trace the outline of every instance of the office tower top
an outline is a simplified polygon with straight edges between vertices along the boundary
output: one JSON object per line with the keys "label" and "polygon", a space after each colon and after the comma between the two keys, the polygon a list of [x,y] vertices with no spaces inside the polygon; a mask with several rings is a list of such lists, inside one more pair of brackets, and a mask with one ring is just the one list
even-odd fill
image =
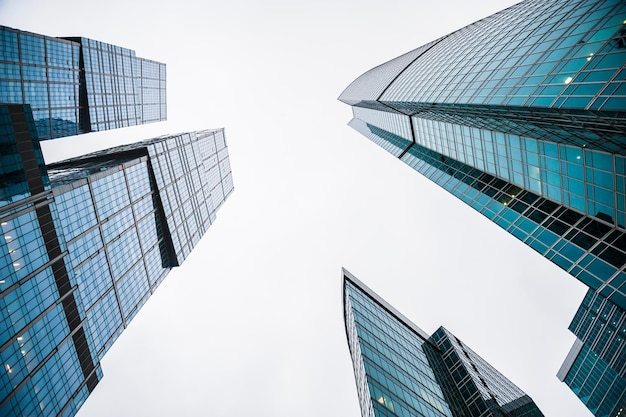
{"label": "office tower top", "polygon": [[626,59],[626,22],[623,1],[562,0],[547,2],[527,0],[438,39],[368,71],[352,83],[338,99],[350,105],[404,114],[418,114],[423,118],[467,125],[476,128],[497,128],[502,132],[623,154],[626,146],[626,125],[619,113],[626,110],[626,89],[622,66]]}
{"label": "office tower top", "polygon": [[0,273],[0,359],[0,416],[44,415],[74,415],[103,376],[99,361],[172,268],[181,264],[215,218],[215,213],[233,189],[228,153],[222,129],[172,135],[98,152],[47,166],[43,165],[35,133],[34,121],[27,105],[0,106],[0,143],[7,152],[0,167]]}
{"label": "office tower top", "polygon": [[[218,129],[164,136],[128,145],[124,145],[96,152],[53,164],[47,166],[51,184],[55,191],[76,187],[77,181],[87,182],[88,178],[100,178],[103,172],[126,170],[141,162],[149,168],[148,178],[141,177],[143,182],[149,179],[162,209],[162,229],[168,243],[168,265],[176,266],[183,262],[200,238],[215,219],[216,212],[233,189],[233,185],[228,153],[223,129]],[[109,210],[120,210],[120,207],[113,207]],[[123,177],[122,172],[117,172],[118,177]],[[92,197],[99,198],[96,192]],[[106,198],[105,192],[101,198]]]}
{"label": "office tower top", "polygon": [[[589,287],[590,296],[623,314],[626,304],[626,45],[626,2],[615,0],[526,0],[383,64],[361,75],[338,98],[353,107],[353,117],[351,127],[460,199]],[[565,365],[573,366],[569,377],[565,368],[559,374],[594,413],[608,410],[615,416],[626,397],[626,383],[622,369],[615,368],[614,352],[602,351],[602,346],[612,346],[621,353],[623,336],[618,340],[585,305],[576,315],[590,320],[581,327],[575,321],[571,327],[579,339]],[[579,388],[592,368],[603,378]],[[592,405],[609,387],[613,388],[600,409]],[[599,357],[593,366],[581,366],[592,359],[590,352]]]}
{"label": "office tower top", "polygon": [[166,93],[165,64],[137,57],[135,51],[85,38],[55,38],[0,26],[0,103],[11,104],[30,104],[40,141],[60,137],[166,120]]}
{"label": "office tower top", "polygon": [[497,416],[536,417],[543,416],[530,397],[490,365],[445,328],[441,327],[430,337],[424,332],[347,271],[343,270],[343,287],[344,317],[346,332],[354,369],[362,416],[440,416],[456,417],[467,416],[478,417]]}

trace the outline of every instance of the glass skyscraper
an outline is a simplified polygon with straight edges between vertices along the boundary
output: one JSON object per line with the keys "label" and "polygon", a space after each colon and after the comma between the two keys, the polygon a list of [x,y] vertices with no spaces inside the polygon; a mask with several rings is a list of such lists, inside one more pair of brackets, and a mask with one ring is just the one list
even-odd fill
{"label": "glass skyscraper", "polygon": [[97,152],[45,166],[38,141],[36,123],[28,105],[1,105],[0,110],[0,143],[1,147],[0,181],[0,307],[2,324],[0,328],[0,416],[73,416],[101,378],[100,360],[171,269],[183,261],[214,220],[216,212],[234,189],[223,128],[166,136]]}
{"label": "glass skyscraper", "polygon": [[623,415],[626,404],[626,352],[623,341],[626,336],[626,312],[592,291],[588,291],[569,328],[575,334],[577,338],[557,376],[568,385],[589,408],[595,415],[613,417]]}
{"label": "glass skyscraper", "polygon": [[0,26],[0,103],[11,104],[30,104],[39,139],[43,140],[60,137],[166,120],[166,72],[165,64],[137,57],[135,51],[85,38],[55,38]]}
{"label": "glass skyscraper", "polygon": [[343,286],[344,320],[356,381],[362,417],[398,416],[459,417],[465,416],[478,417],[496,416],[535,417],[543,416],[531,398],[490,365],[445,328],[441,327],[430,337],[351,274],[343,269]]}
{"label": "glass skyscraper", "polygon": [[[440,38],[366,72],[350,85],[338,98],[353,108],[350,126],[502,227],[590,288],[586,298],[603,305],[592,311],[583,303],[570,328],[579,338],[565,364],[573,365],[570,377],[563,368],[560,375],[595,415],[614,417],[626,403],[626,385],[623,364],[626,294],[626,3],[618,0],[527,0]],[[598,311],[617,311],[611,332],[601,325],[603,318]],[[592,369],[581,365],[588,351],[599,355]]]}

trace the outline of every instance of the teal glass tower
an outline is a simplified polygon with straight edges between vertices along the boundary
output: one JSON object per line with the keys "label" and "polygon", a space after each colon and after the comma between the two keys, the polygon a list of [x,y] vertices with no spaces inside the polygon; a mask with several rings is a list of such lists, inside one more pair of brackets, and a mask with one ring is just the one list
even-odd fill
{"label": "teal glass tower", "polygon": [[234,189],[223,128],[166,136],[97,152],[46,166],[43,161],[37,137],[36,123],[28,105],[0,105],[0,145],[3,149],[0,170],[0,321],[0,416],[73,416],[102,377],[100,360],[172,268],[181,264],[215,219],[216,212]]}
{"label": "teal glass tower", "polygon": [[136,125],[152,122],[166,120],[166,64],[138,57],[133,50],[81,37],[69,38],[55,38],[0,26],[0,104],[30,104],[39,140]]}
{"label": "teal glass tower", "polygon": [[[616,0],[537,1],[527,0],[440,38],[366,72],[347,87],[338,99],[352,106],[353,116],[350,126],[475,209],[589,287],[588,296],[602,301],[608,310],[623,312],[626,307],[626,69],[626,3]],[[600,358],[598,364],[616,373],[585,382],[598,395],[586,395],[577,384],[581,377],[563,379],[597,416],[615,416],[626,402],[625,372]],[[571,327],[580,342],[595,352],[604,345],[589,328],[603,333],[599,315],[585,313],[585,304],[576,315],[594,321],[582,327],[574,321]],[[622,353],[626,324],[618,319],[614,332],[605,334],[612,349]],[[577,374],[590,369],[576,365]],[[616,391],[604,397],[606,387]],[[572,349],[583,355],[588,350]],[[595,400],[603,396],[602,407]],[[567,364],[579,364],[569,358]]]}
{"label": "teal glass tower", "polygon": [[561,381],[565,382],[589,408],[595,415],[611,417],[623,415],[626,404],[626,352],[623,341],[626,336],[626,312],[592,291],[588,291],[569,328],[575,334],[577,338],[560,370],[557,375]]}
{"label": "teal glass tower", "polygon": [[543,415],[532,399],[446,329],[441,327],[430,337],[350,273],[343,269],[343,286],[344,320],[355,376],[362,417],[399,416],[460,417],[464,416],[479,417],[539,417]]}

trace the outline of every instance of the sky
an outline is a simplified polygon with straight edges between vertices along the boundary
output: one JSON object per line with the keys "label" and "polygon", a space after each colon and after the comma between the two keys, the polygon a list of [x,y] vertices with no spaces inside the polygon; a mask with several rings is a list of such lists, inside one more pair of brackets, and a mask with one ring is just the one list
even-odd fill
{"label": "sky", "polygon": [[587,288],[503,230],[348,127],[352,109],[336,99],[346,86],[366,70],[517,2],[508,0],[373,1],[369,0],[261,1],[0,0],[0,24],[51,36],[82,36],[136,50],[138,56],[167,63],[168,121],[44,142],[43,150],[47,162],[170,133],[225,127],[235,190],[217,214],[217,219],[182,266],[172,271],[101,362],[104,376],[77,416],[359,416],[360,412],[343,321],[341,291],[342,265],[429,334],[443,325],[532,397],[546,416],[591,416],[584,406],[556,374],[575,339],[567,328]]}

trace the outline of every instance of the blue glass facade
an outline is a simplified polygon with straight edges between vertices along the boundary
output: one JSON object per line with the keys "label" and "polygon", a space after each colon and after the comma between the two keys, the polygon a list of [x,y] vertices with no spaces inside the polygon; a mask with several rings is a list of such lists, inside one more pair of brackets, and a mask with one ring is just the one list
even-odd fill
{"label": "blue glass facade", "polygon": [[623,311],[626,307],[626,69],[626,4],[618,0],[537,1],[527,0],[441,38],[368,71],[348,86],[338,99],[352,106],[353,116],[350,126],[481,213],[588,286],[596,293]]}
{"label": "blue glass facade", "polygon": [[0,328],[0,357],[2,364],[0,375],[0,415],[73,415],[102,375],[99,366],[91,360],[77,308],[76,288],[71,285],[65,261],[68,252],[63,248],[54,224],[57,218],[52,191],[37,139],[35,123],[29,105],[0,105],[2,151],[11,159],[3,159],[1,178],[2,196],[0,203],[0,227],[2,231],[0,242],[0,304],[2,324]]}
{"label": "blue glass facade", "polygon": [[207,130],[163,137],[94,153],[44,167],[39,149],[34,122],[27,106],[0,106],[0,140],[4,149],[13,149],[13,166],[2,163],[3,194],[0,203],[0,219],[3,237],[0,241],[0,307],[3,324],[0,328],[0,416],[51,415],[73,416],[101,378],[100,360],[171,269],[181,263],[214,220],[216,211],[233,190],[232,177],[223,130]]}
{"label": "blue glass facade", "polygon": [[166,99],[165,64],[136,57],[135,51],[85,38],[54,38],[0,26],[0,103],[11,104],[23,103],[30,104],[40,140],[135,125],[157,121],[166,120]]}
{"label": "blue glass facade", "polygon": [[557,375],[561,381],[565,382],[595,415],[612,417],[619,414],[620,410],[626,405],[626,350],[624,340],[626,336],[626,312],[598,294],[589,289],[569,328],[578,338]]}
{"label": "blue glass facade", "polygon": [[443,327],[430,336],[407,319],[351,274],[343,270],[343,285],[344,319],[362,413],[363,417],[384,416],[444,416],[453,417],[470,416],[474,417],[501,416],[536,417],[543,416],[531,398]]}

